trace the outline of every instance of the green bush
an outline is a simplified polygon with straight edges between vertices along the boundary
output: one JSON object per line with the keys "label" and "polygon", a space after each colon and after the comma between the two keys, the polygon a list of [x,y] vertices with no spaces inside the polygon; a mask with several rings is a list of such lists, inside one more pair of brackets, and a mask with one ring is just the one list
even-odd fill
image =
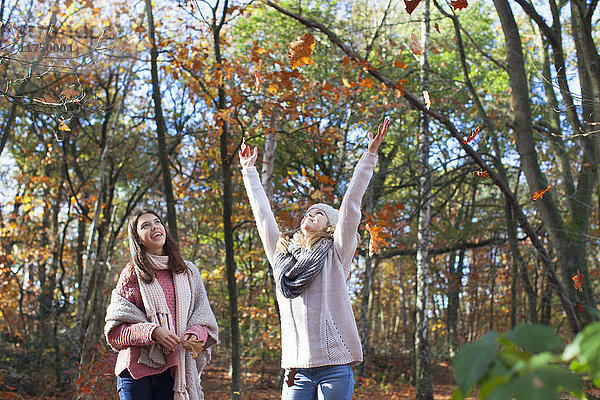
{"label": "green bush", "polygon": [[506,334],[501,334],[491,331],[477,341],[463,346],[454,358],[454,371],[458,386],[453,395],[452,400],[463,399],[470,394],[476,385],[479,390],[479,398],[489,400],[523,399],[532,400],[541,400],[558,399],[561,392],[567,391],[577,399],[585,399],[583,376],[589,377],[595,385],[600,387],[600,321],[589,325],[566,347],[552,327],[536,324],[521,324]]}

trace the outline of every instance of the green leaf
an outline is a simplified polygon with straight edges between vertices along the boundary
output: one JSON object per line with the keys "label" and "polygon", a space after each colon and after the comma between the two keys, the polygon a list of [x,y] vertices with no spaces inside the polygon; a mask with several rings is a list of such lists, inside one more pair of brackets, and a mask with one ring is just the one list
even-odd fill
{"label": "green leaf", "polygon": [[583,381],[581,377],[565,368],[557,366],[548,366],[540,368],[537,374],[544,383],[547,386],[556,390],[565,389],[572,391],[581,391],[583,388]]}
{"label": "green leaf", "polygon": [[453,362],[456,379],[462,393],[468,394],[474,386],[487,372],[490,366],[496,358],[498,344],[496,340],[498,335],[492,331],[486,334],[478,341],[466,345],[461,348],[455,357]]}
{"label": "green leaf", "polygon": [[530,351],[536,353],[555,350],[562,349],[564,345],[563,341],[559,338],[553,328],[545,325],[537,324],[521,324],[516,327],[510,332],[505,335],[505,337],[526,351]]}
{"label": "green leaf", "polygon": [[535,372],[530,372],[530,373],[520,376],[511,382],[510,386],[510,390],[514,393],[516,398],[520,400],[550,400],[558,398],[558,394],[551,388],[549,388]]}
{"label": "green leaf", "polygon": [[452,395],[451,400],[464,400],[465,398],[460,389],[461,388],[457,388],[453,391]]}

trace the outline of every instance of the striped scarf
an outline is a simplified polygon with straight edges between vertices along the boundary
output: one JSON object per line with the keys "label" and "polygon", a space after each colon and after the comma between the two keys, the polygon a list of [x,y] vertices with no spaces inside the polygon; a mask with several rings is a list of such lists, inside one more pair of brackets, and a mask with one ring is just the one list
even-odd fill
{"label": "striped scarf", "polygon": [[273,265],[274,277],[277,289],[287,298],[291,299],[300,296],[322,270],[327,253],[333,244],[333,240],[329,238],[322,238],[309,249],[295,242],[295,235],[287,248],[285,253],[275,252]]}
{"label": "striped scarf", "polygon": [[[188,280],[187,273],[173,274],[176,310],[175,322],[167,304],[165,295],[157,279],[153,279],[151,283],[147,284],[138,278],[142,298],[146,313],[150,321],[159,325],[169,330],[182,338],[186,331],[188,318],[191,312],[191,306],[192,302],[190,285]],[[174,384],[174,400],[189,400],[189,396],[186,385],[185,378],[185,351],[183,346],[178,346],[175,350],[178,354],[178,365],[175,371]],[[155,269],[160,270],[168,269],[168,256],[160,256],[148,254],[149,259]],[[169,351],[163,348],[163,354]]]}

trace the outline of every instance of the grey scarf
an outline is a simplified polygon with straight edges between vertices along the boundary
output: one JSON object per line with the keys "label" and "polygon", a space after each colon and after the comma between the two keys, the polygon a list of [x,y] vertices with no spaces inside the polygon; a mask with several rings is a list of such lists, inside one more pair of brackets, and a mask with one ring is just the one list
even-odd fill
{"label": "grey scarf", "polygon": [[286,253],[275,252],[273,268],[276,286],[286,298],[294,298],[301,295],[315,278],[322,270],[327,253],[333,244],[333,240],[328,238],[322,238],[309,249],[304,246],[298,244],[292,239],[291,243],[288,245]]}

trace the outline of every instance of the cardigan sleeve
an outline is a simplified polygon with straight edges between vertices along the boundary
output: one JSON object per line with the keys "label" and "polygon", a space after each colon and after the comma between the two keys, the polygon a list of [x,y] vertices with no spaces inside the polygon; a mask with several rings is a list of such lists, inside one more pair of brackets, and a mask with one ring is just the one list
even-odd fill
{"label": "cardigan sleeve", "polygon": [[269,202],[259,177],[256,167],[253,166],[241,169],[244,183],[256,223],[258,231],[262,241],[268,261],[272,266],[273,258],[277,242],[281,234],[276,221]]}
{"label": "cardigan sleeve", "polygon": [[360,159],[354,171],[351,181],[342,201],[339,212],[339,218],[334,233],[334,247],[342,265],[344,270],[344,274],[347,280],[350,273],[350,265],[357,247],[357,232],[361,217],[361,205],[362,199],[371,180],[378,157],[375,153],[365,152]]}

